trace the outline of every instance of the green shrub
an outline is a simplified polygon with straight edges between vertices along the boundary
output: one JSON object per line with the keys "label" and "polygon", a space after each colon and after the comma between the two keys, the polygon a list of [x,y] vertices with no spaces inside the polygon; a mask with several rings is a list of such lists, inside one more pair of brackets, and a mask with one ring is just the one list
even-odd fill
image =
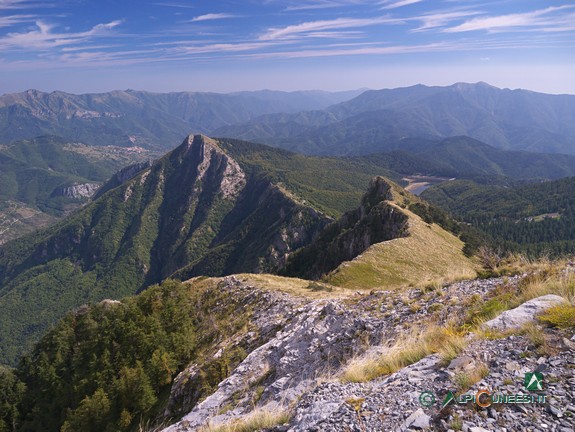
{"label": "green shrub", "polygon": [[561,305],[555,306],[548,309],[539,317],[540,320],[552,326],[557,327],[564,329],[575,329],[575,306],[567,303]]}

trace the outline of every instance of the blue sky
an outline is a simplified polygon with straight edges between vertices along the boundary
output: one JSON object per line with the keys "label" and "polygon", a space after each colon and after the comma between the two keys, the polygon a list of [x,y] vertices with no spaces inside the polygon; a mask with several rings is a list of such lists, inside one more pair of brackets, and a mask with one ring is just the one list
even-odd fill
{"label": "blue sky", "polygon": [[447,85],[460,81],[471,82],[484,81],[500,87],[521,88],[552,93],[575,93],[575,5],[574,1],[512,0],[477,1],[473,0],[283,0],[209,1],[157,0],[0,0],[0,94],[33,88],[46,91],[60,90],[80,93],[129,88],[156,91],[210,91],[225,92],[268,88],[282,90],[314,89],[337,90],[396,87],[416,84]]}

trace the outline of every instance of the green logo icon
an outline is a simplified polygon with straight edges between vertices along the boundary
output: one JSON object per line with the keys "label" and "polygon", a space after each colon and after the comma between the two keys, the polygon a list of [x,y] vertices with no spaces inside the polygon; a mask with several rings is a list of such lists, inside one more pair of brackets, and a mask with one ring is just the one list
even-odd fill
{"label": "green logo icon", "polygon": [[532,373],[526,373],[524,383],[526,390],[533,391],[539,391],[543,390],[542,386],[543,378],[542,373],[538,372],[534,372]]}
{"label": "green logo icon", "polygon": [[455,396],[452,391],[448,391],[448,392],[444,399],[442,403],[441,409],[445,408],[448,405],[455,400]]}
{"label": "green logo icon", "polygon": [[422,406],[426,407],[430,407],[434,404],[436,400],[434,394],[429,391],[425,391],[420,394],[419,399],[420,402]]}

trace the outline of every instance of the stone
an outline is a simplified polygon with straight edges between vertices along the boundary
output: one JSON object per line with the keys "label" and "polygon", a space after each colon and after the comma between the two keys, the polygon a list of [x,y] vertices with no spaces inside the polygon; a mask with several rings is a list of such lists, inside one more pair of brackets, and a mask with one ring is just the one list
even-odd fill
{"label": "stone", "polygon": [[514,329],[519,328],[523,325],[536,319],[536,316],[549,308],[566,302],[565,298],[551,294],[550,294],[530,300],[515,308],[504,312],[497,317],[485,323],[484,326],[491,329],[500,330]]}
{"label": "stone", "polygon": [[473,363],[473,358],[472,358],[468,356],[459,356],[451,361],[447,368],[450,369],[463,369],[467,367],[469,365]]}
{"label": "stone", "polygon": [[559,409],[554,406],[549,404],[548,406],[547,404],[547,411],[552,414],[556,417],[560,418],[563,417],[563,413]]}
{"label": "stone", "polygon": [[428,429],[430,426],[430,417],[423,411],[424,410],[420,408],[411,414],[399,428],[398,431],[402,432],[406,431],[411,428],[420,429]]}

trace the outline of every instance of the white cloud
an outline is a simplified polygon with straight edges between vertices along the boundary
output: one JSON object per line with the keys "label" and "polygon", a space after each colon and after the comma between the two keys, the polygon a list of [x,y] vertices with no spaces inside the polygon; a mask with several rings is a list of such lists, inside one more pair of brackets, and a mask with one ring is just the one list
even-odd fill
{"label": "white cloud", "polygon": [[37,19],[37,15],[26,15],[20,14],[22,15],[15,15],[0,17],[0,28],[14,26],[12,25],[28,22],[32,22]]}
{"label": "white cloud", "polygon": [[550,7],[531,12],[485,17],[474,18],[454,27],[448,28],[443,30],[444,32],[451,33],[472,31],[485,30],[489,31],[510,29],[520,27],[531,27],[552,26],[556,18],[547,16],[554,12],[565,9],[575,7],[570,5],[568,6]]}
{"label": "white cloud", "polygon": [[25,7],[26,3],[30,3],[28,1],[24,0],[0,0],[0,10],[15,9],[20,9]]}
{"label": "white cloud", "polygon": [[170,7],[177,8],[189,9],[193,9],[196,7],[195,6],[187,4],[188,3],[168,2],[157,2],[152,4],[156,6]]}
{"label": "white cloud", "polygon": [[191,19],[190,22],[197,22],[215,20],[223,19],[227,19],[236,17],[236,15],[224,13],[208,13],[210,14],[206,14],[198,16],[197,16]]}
{"label": "white cloud", "polygon": [[416,17],[411,18],[411,20],[420,21],[423,25],[411,31],[415,32],[424,31],[444,26],[451,22],[451,21],[476,15],[480,14],[480,12],[474,11],[449,11],[433,13]]}
{"label": "white cloud", "polygon": [[0,10],[14,10],[36,8],[49,8],[54,7],[54,3],[50,1],[42,1],[42,2],[26,0],[0,0]]}
{"label": "white cloud", "polygon": [[256,42],[246,42],[242,43],[237,43],[233,44],[229,43],[221,43],[211,44],[200,46],[194,46],[182,47],[176,51],[187,54],[199,54],[212,53],[235,52],[250,51],[259,49],[269,45],[264,43]]}
{"label": "white cloud", "polygon": [[9,49],[15,48],[16,49],[20,48],[36,50],[44,50],[56,47],[84,43],[92,37],[103,36],[107,35],[112,29],[120,25],[122,21],[118,20],[107,23],[99,24],[84,32],[72,33],[57,33],[53,32],[55,25],[39,20],[36,23],[36,29],[23,33],[9,33],[0,39],[0,48]]}
{"label": "white cloud", "polygon": [[385,17],[379,17],[375,18],[340,18],[332,20],[326,20],[306,22],[281,28],[271,28],[259,37],[260,40],[267,40],[286,39],[305,36],[313,32],[337,29],[352,28],[357,28],[371,26],[379,24],[394,24],[403,23],[404,20]]}
{"label": "white cloud", "polygon": [[389,0],[383,2],[383,6],[382,9],[392,9],[401,7],[421,2],[422,0],[403,0],[393,1]]}
{"label": "white cloud", "polygon": [[314,0],[316,1],[301,2],[303,1],[294,2],[294,4],[286,7],[285,11],[300,11],[320,9],[324,9],[342,7],[357,5],[370,5],[374,3],[367,0]]}
{"label": "white cloud", "polygon": [[384,55],[408,53],[428,52],[439,51],[448,51],[454,49],[453,45],[446,43],[432,43],[434,44],[414,45],[380,46],[366,46],[354,48],[338,48],[334,49],[329,47],[325,49],[305,49],[294,51],[281,51],[249,55],[250,57],[263,58],[300,58],[346,56],[367,55]]}

